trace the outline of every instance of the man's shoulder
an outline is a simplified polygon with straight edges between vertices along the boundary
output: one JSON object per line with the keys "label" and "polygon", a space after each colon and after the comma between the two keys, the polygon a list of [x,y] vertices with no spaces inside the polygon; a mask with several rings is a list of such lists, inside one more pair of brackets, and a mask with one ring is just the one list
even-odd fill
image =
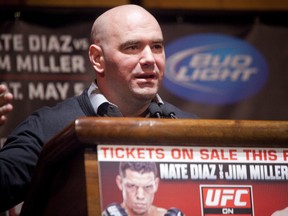
{"label": "man's shoulder", "polygon": [[167,211],[167,209],[160,207],[155,206],[151,206],[151,214],[148,215],[155,216],[164,216]]}
{"label": "man's shoulder", "polygon": [[[86,92],[83,92],[81,95],[77,96],[70,97],[65,99],[65,100],[59,102],[52,106],[46,106],[42,107],[34,112],[33,114],[46,116],[46,117],[51,115],[54,116],[58,114],[58,118],[60,114],[63,114],[63,117],[68,115],[69,116],[76,116],[80,115],[80,116],[84,115],[84,112],[82,108],[81,103],[83,101],[87,103],[88,103],[87,100],[84,100],[86,95],[85,96]],[[81,100],[78,99],[81,98]]]}

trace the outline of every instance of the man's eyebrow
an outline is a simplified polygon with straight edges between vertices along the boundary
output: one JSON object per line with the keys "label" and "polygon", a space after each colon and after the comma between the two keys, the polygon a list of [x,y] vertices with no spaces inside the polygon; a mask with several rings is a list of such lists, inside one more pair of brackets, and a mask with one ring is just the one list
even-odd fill
{"label": "man's eyebrow", "polygon": [[120,44],[120,48],[124,48],[129,46],[138,44],[141,42],[139,41],[133,40],[129,40],[127,41],[123,42],[125,43]]}
{"label": "man's eyebrow", "polygon": [[160,43],[164,44],[164,40],[162,39],[156,39],[158,40],[154,40],[153,43]]}
{"label": "man's eyebrow", "polygon": [[[126,41],[124,43],[120,44],[120,48],[123,48],[133,45],[141,44],[141,41],[135,40],[130,40]],[[152,42],[150,43],[155,44],[164,44],[164,40],[162,39],[155,39],[157,40],[152,40]]]}

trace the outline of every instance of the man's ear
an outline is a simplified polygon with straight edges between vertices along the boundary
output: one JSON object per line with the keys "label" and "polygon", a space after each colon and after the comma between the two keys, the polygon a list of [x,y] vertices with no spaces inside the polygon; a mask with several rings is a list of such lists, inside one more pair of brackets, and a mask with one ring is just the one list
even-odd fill
{"label": "man's ear", "polygon": [[89,58],[91,63],[93,67],[97,73],[103,73],[105,68],[104,66],[104,62],[103,53],[101,47],[95,44],[91,44],[89,48]]}
{"label": "man's ear", "polygon": [[122,177],[119,175],[117,175],[116,178],[116,183],[120,191],[121,190],[122,191],[123,190],[122,181]]}

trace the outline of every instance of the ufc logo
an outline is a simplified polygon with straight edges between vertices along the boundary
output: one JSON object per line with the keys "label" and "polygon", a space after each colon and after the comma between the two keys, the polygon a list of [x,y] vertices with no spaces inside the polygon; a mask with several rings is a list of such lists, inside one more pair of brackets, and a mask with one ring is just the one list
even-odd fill
{"label": "ufc logo", "polygon": [[207,216],[214,215],[216,216],[233,215],[254,216],[253,201],[253,197],[252,186],[245,185],[200,185],[201,197],[202,216]]}
{"label": "ufc logo", "polygon": [[249,203],[248,205],[249,198],[248,200],[246,199],[250,197],[246,195],[249,195],[249,191],[247,189],[227,188],[213,188],[211,189],[207,189],[206,193],[205,204],[208,207],[214,206],[221,207],[244,207],[250,205]]}

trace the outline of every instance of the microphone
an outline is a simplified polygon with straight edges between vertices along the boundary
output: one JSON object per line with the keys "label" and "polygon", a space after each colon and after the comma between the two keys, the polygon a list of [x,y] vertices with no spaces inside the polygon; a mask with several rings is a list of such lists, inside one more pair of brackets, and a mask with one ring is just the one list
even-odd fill
{"label": "microphone", "polygon": [[153,102],[151,102],[148,109],[151,114],[152,117],[157,118],[161,118],[162,112],[162,110],[161,110],[159,105],[157,103]]}
{"label": "microphone", "polygon": [[161,104],[160,106],[164,116],[167,117],[174,119],[176,119],[177,118],[174,112],[173,112],[168,108],[166,104]]}

